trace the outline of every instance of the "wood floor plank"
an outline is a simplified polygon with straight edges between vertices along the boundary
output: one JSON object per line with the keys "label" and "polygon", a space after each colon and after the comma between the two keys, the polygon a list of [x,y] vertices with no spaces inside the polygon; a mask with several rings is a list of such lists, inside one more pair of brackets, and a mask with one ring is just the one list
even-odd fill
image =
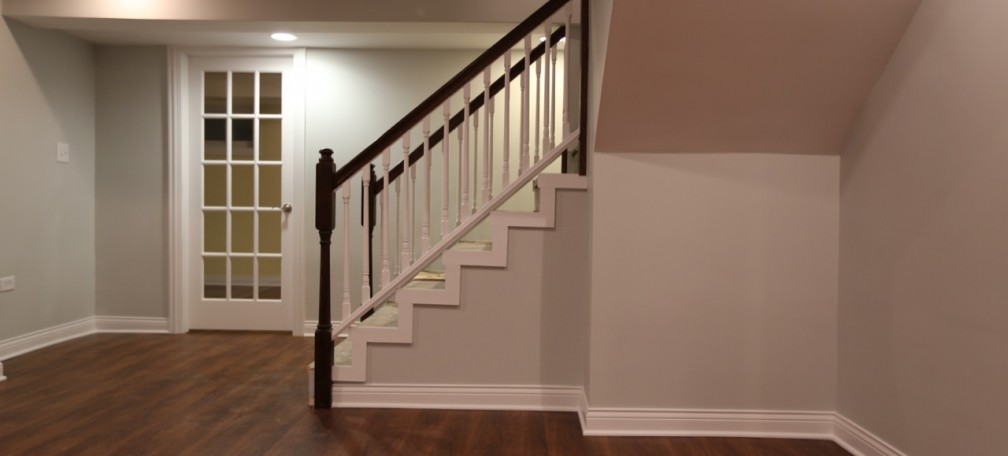
{"label": "wood floor plank", "polygon": [[553,412],[359,409],[314,410],[307,407],[307,365],[312,359],[312,339],[273,333],[243,333],[207,331],[178,336],[158,335],[105,334],[87,336],[4,361],[8,381],[0,385],[0,455],[354,455],[678,455],[701,456],[741,455],[808,456],[843,456],[849,454],[830,441],[776,439],[583,437],[577,414]]}

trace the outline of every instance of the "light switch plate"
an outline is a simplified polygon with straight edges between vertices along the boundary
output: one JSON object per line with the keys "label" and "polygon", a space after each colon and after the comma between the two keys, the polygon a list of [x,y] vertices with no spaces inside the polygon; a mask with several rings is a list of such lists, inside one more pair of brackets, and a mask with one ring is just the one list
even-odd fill
{"label": "light switch plate", "polygon": [[57,162],[64,163],[69,163],[70,159],[69,157],[70,149],[68,143],[58,142],[57,145],[57,154],[56,156]]}

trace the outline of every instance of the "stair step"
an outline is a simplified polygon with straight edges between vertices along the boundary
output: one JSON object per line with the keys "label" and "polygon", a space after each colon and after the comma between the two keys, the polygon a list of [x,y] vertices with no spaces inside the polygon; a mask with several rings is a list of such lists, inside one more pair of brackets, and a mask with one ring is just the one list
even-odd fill
{"label": "stair step", "polygon": [[480,240],[476,241],[460,241],[453,246],[450,250],[459,251],[488,251],[492,249],[492,241],[487,240],[487,241]]}

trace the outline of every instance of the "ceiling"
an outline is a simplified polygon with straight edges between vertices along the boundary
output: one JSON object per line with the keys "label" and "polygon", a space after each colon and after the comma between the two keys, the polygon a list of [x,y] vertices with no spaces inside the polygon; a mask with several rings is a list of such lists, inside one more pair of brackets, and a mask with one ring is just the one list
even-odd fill
{"label": "ceiling", "polygon": [[295,45],[306,47],[480,49],[487,48],[541,4],[542,0],[392,0],[361,1],[353,0],[215,0],[3,0],[3,16],[38,27],[63,30],[92,43],[125,45],[140,44],[199,45],[212,46],[291,46],[269,40],[269,34],[278,31],[294,32],[299,38]]}
{"label": "ceiling", "polygon": [[617,0],[613,2],[596,137],[596,150],[610,152],[757,152],[803,154],[839,154],[857,115],[911,19],[920,0],[665,0],[661,1]]}

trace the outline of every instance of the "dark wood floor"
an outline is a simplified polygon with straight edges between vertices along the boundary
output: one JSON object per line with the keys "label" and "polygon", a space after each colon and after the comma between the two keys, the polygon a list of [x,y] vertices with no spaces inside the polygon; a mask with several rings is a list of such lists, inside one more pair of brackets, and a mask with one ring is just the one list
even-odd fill
{"label": "dark wood floor", "polygon": [[278,334],[198,332],[183,336],[101,334],[78,339],[4,361],[8,381],[0,385],[0,455],[182,455],[338,454],[355,455],[474,455],[497,454],[532,455],[794,455],[829,456],[849,454],[832,442],[809,440],[700,438],[624,438],[582,437],[576,413],[347,409],[316,411],[306,407],[307,391],[306,366],[311,358],[311,340]]}

